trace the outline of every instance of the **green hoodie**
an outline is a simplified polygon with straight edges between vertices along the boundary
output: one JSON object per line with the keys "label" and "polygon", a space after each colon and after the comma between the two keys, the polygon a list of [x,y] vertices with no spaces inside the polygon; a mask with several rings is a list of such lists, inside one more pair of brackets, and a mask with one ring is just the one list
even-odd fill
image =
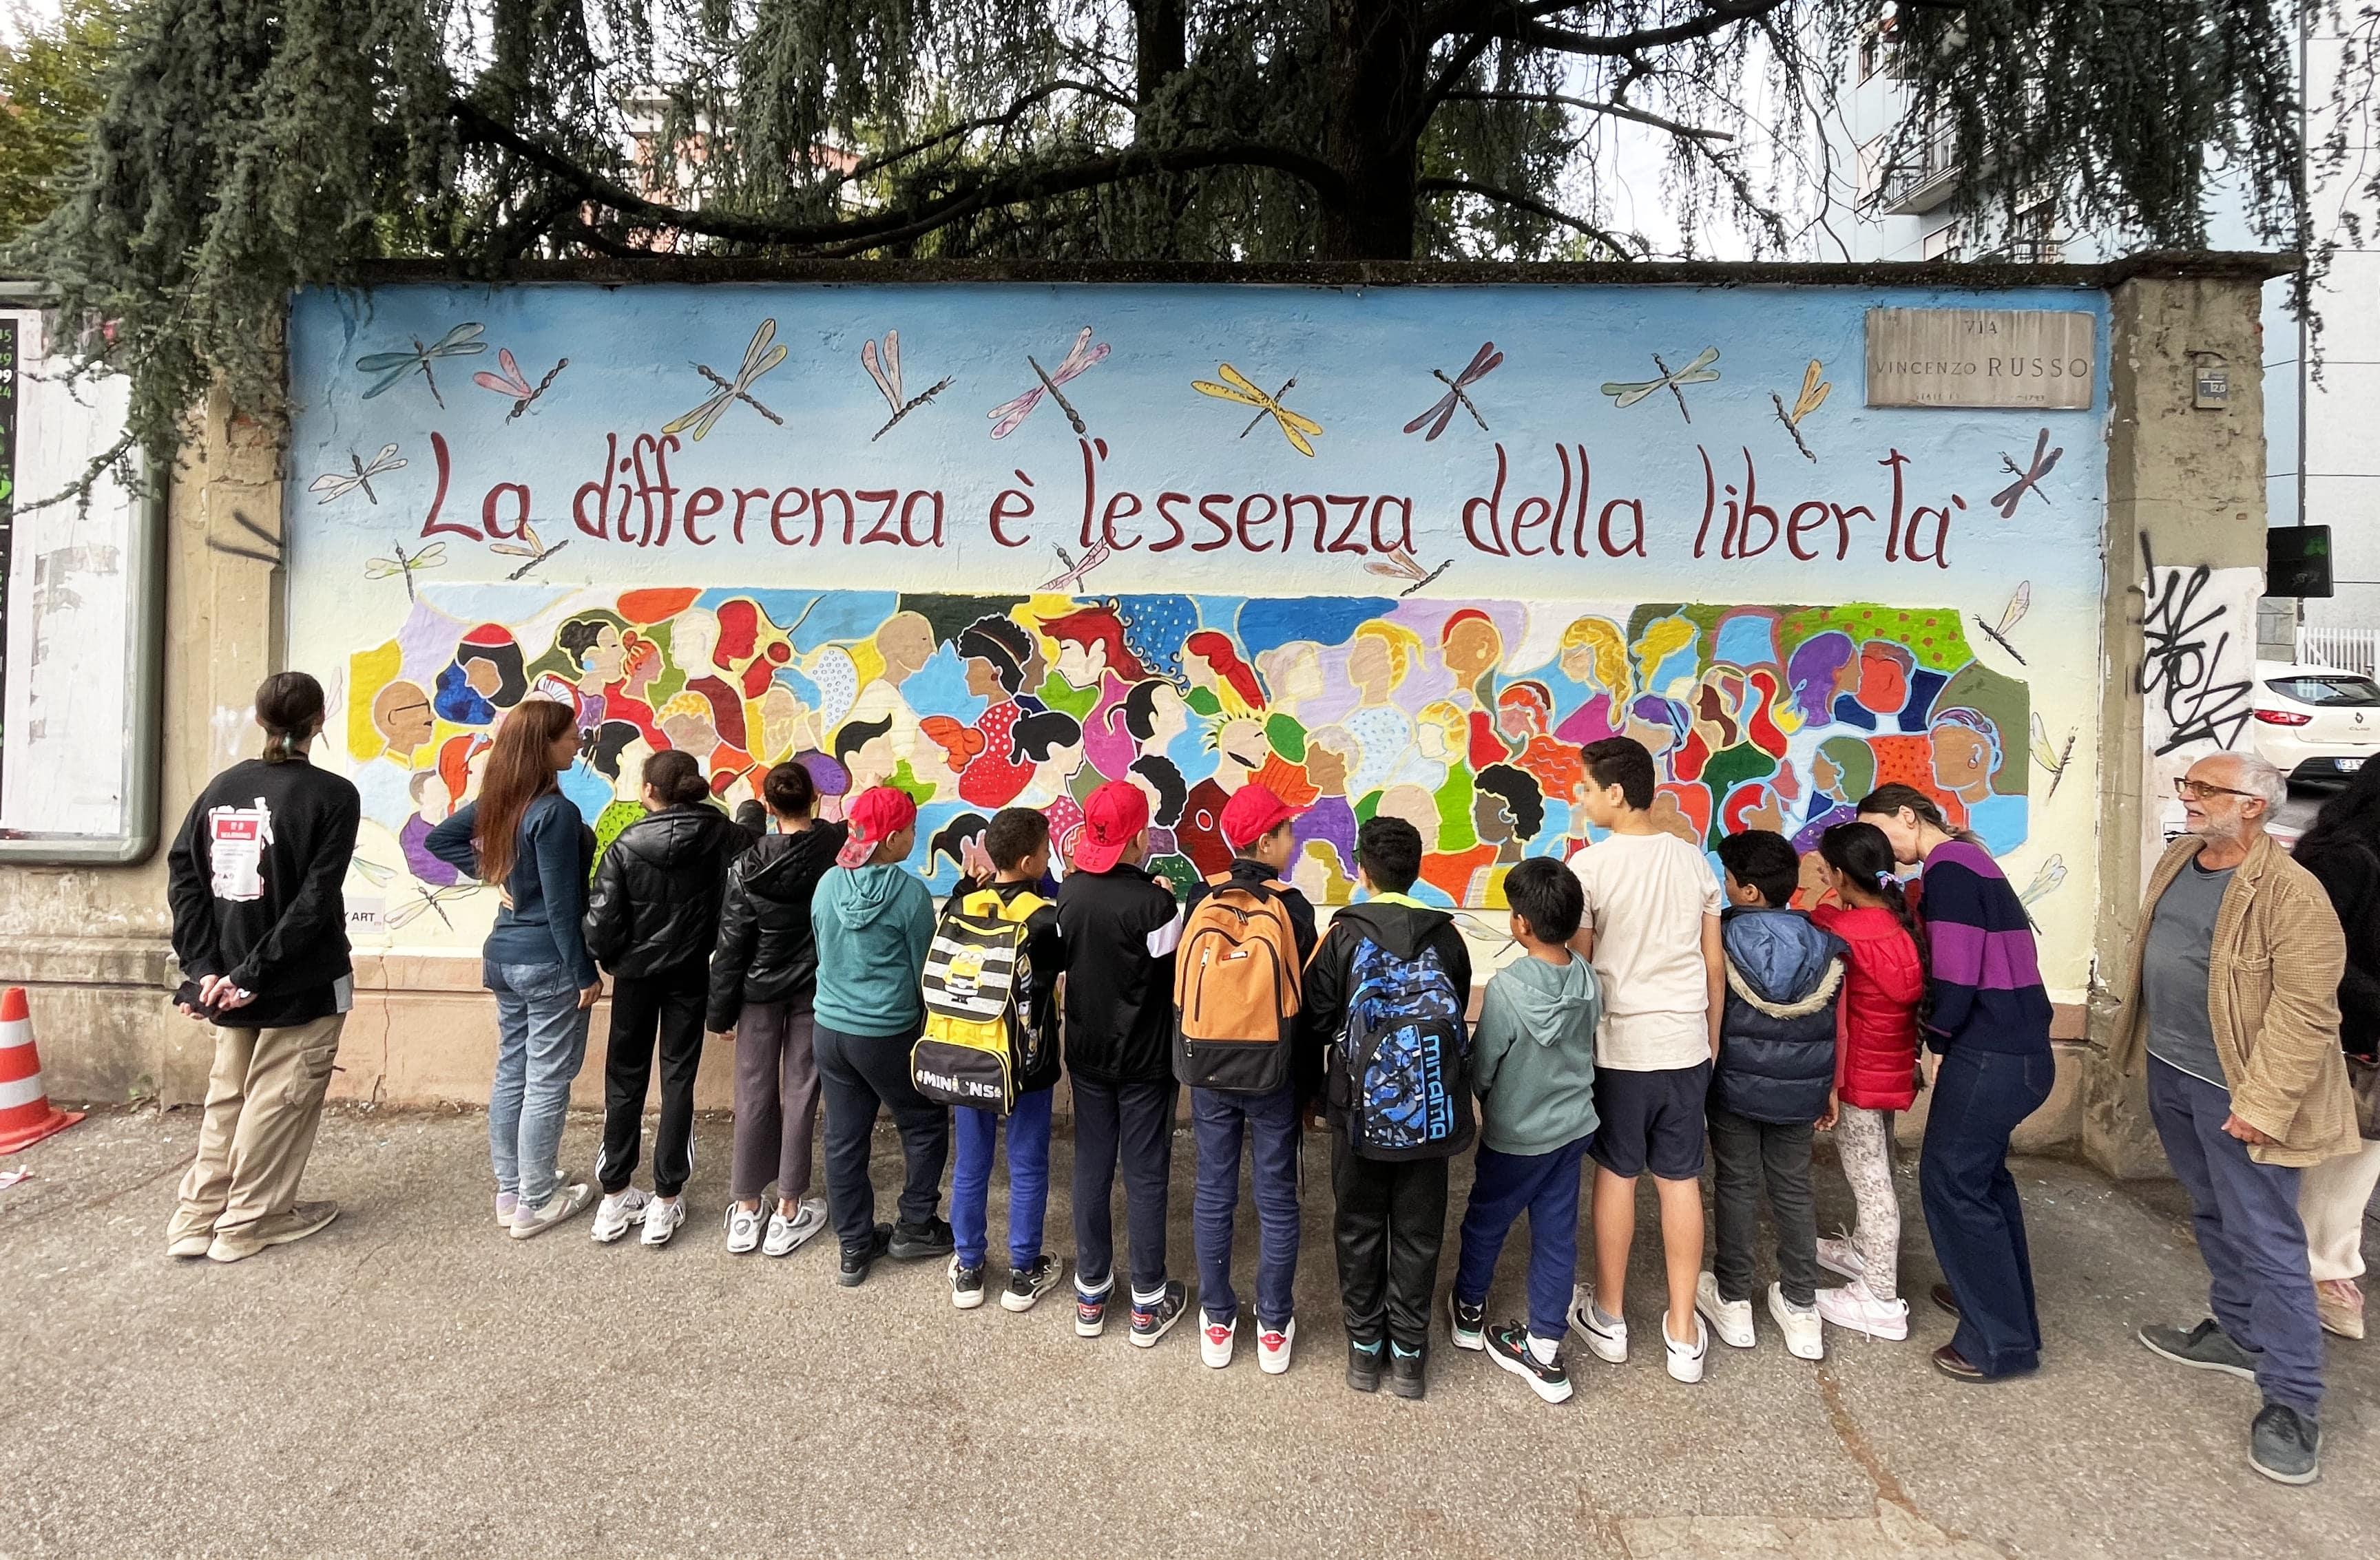
{"label": "green hoodie", "polygon": [[1567,966],[1555,966],[1527,955],[1500,970],[1487,987],[1475,1035],[1474,1080],[1482,1102],[1483,1145],[1503,1154],[1534,1155],[1552,1152],[1593,1132],[1599,1122],[1593,1102],[1595,1041],[1600,1004],[1597,984],[1590,962],[1573,955]]}
{"label": "green hoodie", "polygon": [[923,881],[899,865],[877,864],[852,869],[835,866],[821,877],[812,901],[811,926],[817,952],[817,977],[813,1003],[816,1020],[824,1026],[845,1034],[870,1036],[904,1035],[914,1032],[924,1019],[920,979],[936,923],[931,897]]}

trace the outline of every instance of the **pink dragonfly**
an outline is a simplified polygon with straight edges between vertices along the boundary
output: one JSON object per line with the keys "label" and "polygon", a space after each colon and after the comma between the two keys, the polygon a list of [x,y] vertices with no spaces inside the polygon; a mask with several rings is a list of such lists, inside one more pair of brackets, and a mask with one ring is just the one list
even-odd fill
{"label": "pink dragonfly", "polygon": [[1069,351],[1054,371],[1045,370],[1029,354],[1026,360],[1040,382],[990,410],[989,417],[995,420],[990,435],[996,441],[1015,430],[1039,404],[1045,393],[1057,402],[1077,435],[1087,435],[1087,428],[1082,417],[1057,388],[1104,359],[1111,350],[1110,344],[1090,345],[1094,328],[1086,325],[1080,332]]}
{"label": "pink dragonfly", "polygon": [[511,398],[515,402],[505,420],[509,422],[522,416],[547,390],[568,363],[568,357],[562,357],[533,388],[522,373],[514,354],[507,348],[498,352],[502,374],[484,370],[474,373],[473,381],[481,388]]}
{"label": "pink dragonfly", "polygon": [[1077,562],[1062,545],[1054,548],[1063,567],[1062,573],[1038,588],[1043,591],[1071,591],[1080,587],[1091,572],[1109,560],[1113,550],[1108,542],[1101,540],[1091,547]]}

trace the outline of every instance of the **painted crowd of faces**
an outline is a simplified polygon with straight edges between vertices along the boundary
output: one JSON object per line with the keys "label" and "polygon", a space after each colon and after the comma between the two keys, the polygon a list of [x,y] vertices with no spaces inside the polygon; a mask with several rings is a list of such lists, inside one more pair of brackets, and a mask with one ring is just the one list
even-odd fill
{"label": "painted crowd of faces", "polygon": [[752,798],[771,765],[795,760],[811,770],[829,817],[856,791],[880,782],[908,789],[920,804],[918,868],[939,890],[956,880],[963,846],[1003,805],[1043,807],[1063,859],[1091,789],[1111,780],[1141,786],[1153,812],[1151,869],[1182,887],[1229,864],[1217,822],[1235,788],[1260,781],[1303,811],[1291,876],[1319,904],[1350,901],[1357,826],[1378,813],[1410,820],[1427,847],[1417,898],[1451,906],[1502,907],[1502,874],[1525,855],[1570,853],[1593,834],[1578,809],[1582,744],[1619,733],[1636,738],[1657,756],[1658,825],[1702,847],[1748,827],[1782,832],[1805,851],[1870,788],[1890,780],[1915,785],[2000,853],[2027,835],[2026,686],[1976,661],[1956,612],[1864,606],[1624,606],[1343,598],[962,596],[675,589],[525,593],[517,623],[452,615],[426,587],[396,638],[350,658],[345,735],[365,811],[391,838],[358,854],[377,879],[409,876],[418,911],[469,888],[421,847],[430,828],[476,792],[493,727],[522,699],[549,698],[576,707],[583,752],[561,784],[606,844],[636,815],[643,759],[667,747],[695,755],[729,806]]}

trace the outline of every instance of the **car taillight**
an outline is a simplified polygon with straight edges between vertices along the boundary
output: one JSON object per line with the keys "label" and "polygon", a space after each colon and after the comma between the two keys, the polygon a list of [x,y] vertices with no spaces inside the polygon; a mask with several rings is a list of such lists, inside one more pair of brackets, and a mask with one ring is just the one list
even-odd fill
{"label": "car taillight", "polygon": [[2253,711],[2255,720],[2261,722],[2278,726],[2296,727],[2309,724],[2312,719],[2311,714],[2277,708],[2258,708]]}

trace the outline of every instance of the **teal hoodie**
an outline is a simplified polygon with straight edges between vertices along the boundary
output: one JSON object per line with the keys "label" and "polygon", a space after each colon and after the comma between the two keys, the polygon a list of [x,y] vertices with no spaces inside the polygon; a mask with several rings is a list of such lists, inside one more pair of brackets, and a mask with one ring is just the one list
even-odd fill
{"label": "teal hoodie", "polygon": [[1500,970],[1488,985],[1475,1036],[1474,1085],[1481,1100],[1483,1145],[1510,1155],[1550,1153],[1593,1132],[1599,1122],[1593,1102],[1595,1039],[1601,1001],[1592,964],[1575,955],[1561,968],[1527,955]]}
{"label": "teal hoodie", "polygon": [[819,1024],[844,1033],[869,1037],[912,1034],[923,1021],[921,975],[935,924],[932,898],[922,880],[897,864],[831,868],[820,880],[812,899],[811,925],[817,951],[817,979],[812,1006]]}

